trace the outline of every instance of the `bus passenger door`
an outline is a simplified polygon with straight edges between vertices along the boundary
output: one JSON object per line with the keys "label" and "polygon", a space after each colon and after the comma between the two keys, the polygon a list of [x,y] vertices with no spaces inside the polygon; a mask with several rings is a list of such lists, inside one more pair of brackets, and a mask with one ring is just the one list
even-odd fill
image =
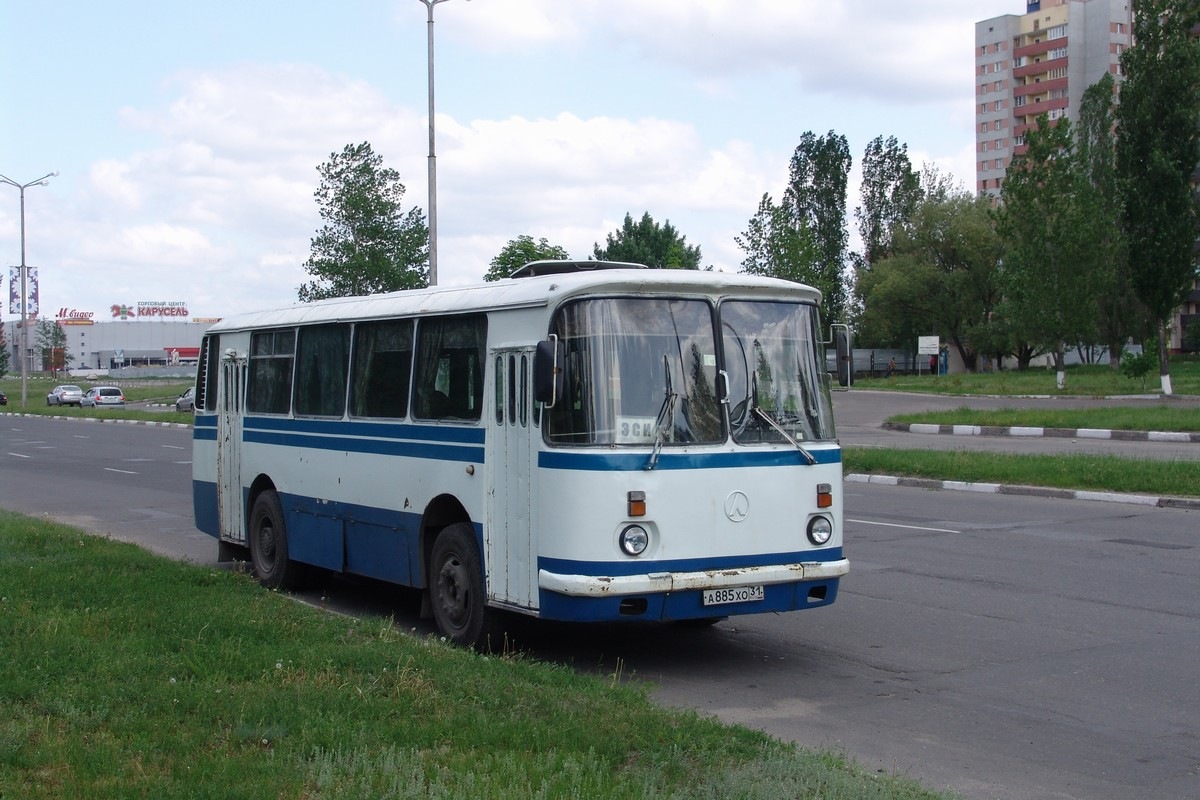
{"label": "bus passenger door", "polygon": [[488,595],[490,599],[524,608],[535,608],[537,604],[536,548],[531,479],[536,474],[535,463],[539,433],[532,415],[532,348],[492,350],[493,404],[489,418],[486,459],[490,483],[484,533]]}
{"label": "bus passenger door", "polygon": [[221,539],[242,543],[246,543],[245,512],[242,490],[241,465],[242,420],[246,371],[245,360],[230,352],[222,360],[218,399],[217,438],[217,499]]}

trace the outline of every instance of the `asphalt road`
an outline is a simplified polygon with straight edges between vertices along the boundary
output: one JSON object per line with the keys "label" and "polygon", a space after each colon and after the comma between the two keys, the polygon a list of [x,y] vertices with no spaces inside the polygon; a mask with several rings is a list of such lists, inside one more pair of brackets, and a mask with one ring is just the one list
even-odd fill
{"label": "asphalt road", "polygon": [[[969,798],[1200,798],[1200,693],[1194,688],[1200,646],[1200,512],[1101,503],[846,484],[847,548],[852,567],[834,606],[809,612],[733,618],[706,630],[671,626],[575,627],[527,622],[517,626],[518,643],[536,657],[585,670],[649,681],[658,700],[757,728],[808,746],[834,748],[883,773],[908,775],[934,788],[949,788]],[[191,526],[189,430],[0,416],[0,505],[138,542],[158,552],[212,564],[216,544]],[[396,613],[398,625],[429,633],[412,595],[371,584],[335,580],[318,594],[324,604],[354,614]],[[884,434],[876,428],[882,416],[918,399],[853,392],[835,398],[840,434],[847,445],[883,435],[959,447],[964,437]],[[1071,448],[1070,440],[1006,444]],[[1143,453],[1163,453],[1160,443],[1136,443]]]}

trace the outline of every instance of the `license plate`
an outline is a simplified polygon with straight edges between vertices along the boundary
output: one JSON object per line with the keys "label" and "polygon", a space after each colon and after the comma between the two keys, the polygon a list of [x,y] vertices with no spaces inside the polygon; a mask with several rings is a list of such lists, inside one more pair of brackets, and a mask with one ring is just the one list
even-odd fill
{"label": "license plate", "polygon": [[702,600],[702,604],[706,606],[761,601],[765,599],[764,586],[759,586],[734,587],[704,590]]}

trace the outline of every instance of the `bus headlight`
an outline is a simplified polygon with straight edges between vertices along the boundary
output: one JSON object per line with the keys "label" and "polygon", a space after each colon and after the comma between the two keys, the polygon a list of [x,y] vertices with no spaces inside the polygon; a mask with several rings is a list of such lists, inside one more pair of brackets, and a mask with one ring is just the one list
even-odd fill
{"label": "bus headlight", "polygon": [[819,546],[827,543],[831,538],[833,531],[833,527],[831,522],[828,518],[821,516],[814,516],[809,522],[807,528],[807,537],[814,544]]}
{"label": "bus headlight", "polygon": [[649,534],[641,525],[629,525],[622,530],[619,537],[619,543],[623,552],[630,556],[639,556],[645,551],[649,543]]}

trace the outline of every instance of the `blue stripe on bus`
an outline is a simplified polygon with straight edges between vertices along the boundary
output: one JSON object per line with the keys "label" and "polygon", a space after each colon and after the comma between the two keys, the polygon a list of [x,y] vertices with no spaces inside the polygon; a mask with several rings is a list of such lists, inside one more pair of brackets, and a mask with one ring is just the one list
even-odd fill
{"label": "blue stripe on bus", "polygon": [[424,425],[407,423],[329,420],[247,416],[242,426],[247,430],[282,431],[298,433],[371,437],[468,444],[483,444],[486,438],[483,427],[455,425]]}
{"label": "blue stripe on bus", "polygon": [[792,552],[727,556],[713,556],[694,559],[606,561],[581,561],[548,557],[538,557],[538,567],[556,574],[615,577],[655,573],[704,571],[766,566],[791,563],[836,561],[844,558],[842,547],[836,547]]}
{"label": "blue stripe on bus", "polygon": [[[243,442],[313,449],[462,462],[483,463],[485,432],[483,428],[433,425],[427,426],[410,424],[353,422],[280,418],[246,417],[243,423]],[[216,416],[197,417],[192,439],[216,441]]]}
{"label": "blue stripe on bus", "polygon": [[[658,470],[683,470],[758,467],[803,466],[809,463],[798,450],[763,450],[745,449],[734,452],[672,454],[662,451],[654,468]],[[562,451],[550,450],[538,453],[538,467],[550,469],[592,471],[639,471],[645,469],[649,459],[646,452],[630,453]],[[840,448],[828,449],[815,449],[808,451],[819,464],[836,464],[842,461]]]}
{"label": "blue stripe on bus", "polygon": [[483,463],[484,459],[484,448],[449,444],[437,444],[374,438],[361,438],[346,436],[324,436],[283,432],[270,432],[258,430],[244,430],[243,442],[276,445],[306,449],[336,451],[459,462]]}

